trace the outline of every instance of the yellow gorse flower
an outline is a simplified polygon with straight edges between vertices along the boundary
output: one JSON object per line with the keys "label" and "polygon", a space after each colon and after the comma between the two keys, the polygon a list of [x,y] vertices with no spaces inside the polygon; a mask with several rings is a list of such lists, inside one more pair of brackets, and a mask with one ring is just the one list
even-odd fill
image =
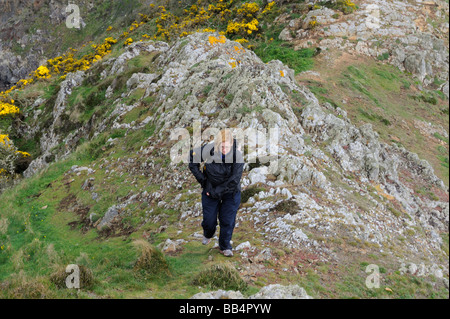
{"label": "yellow gorse flower", "polygon": [[22,155],[23,157],[27,157],[31,156],[29,153],[21,151],[16,151],[16,153],[18,153]]}
{"label": "yellow gorse flower", "polygon": [[[0,148],[2,148],[8,151],[11,155],[18,154],[24,157],[27,157],[32,156],[29,153],[17,150],[13,143],[8,136],[9,135],[4,134],[0,134]],[[0,171],[0,175],[3,176],[7,176],[9,173],[7,169],[1,167]]]}
{"label": "yellow gorse flower", "polygon": [[[111,47],[121,39],[125,45],[133,44],[133,38],[128,36],[142,25],[152,20],[156,23],[157,30],[153,35],[143,34],[142,38],[158,40],[169,40],[174,36],[184,37],[195,32],[218,32],[221,37],[210,41],[212,45],[225,41],[225,35],[239,35],[243,37],[235,41],[242,44],[249,42],[246,37],[259,31],[259,19],[261,15],[270,11],[276,6],[275,1],[268,3],[264,8],[260,8],[259,4],[255,2],[248,2],[235,6],[235,0],[221,0],[203,5],[204,1],[200,0],[183,10],[184,16],[177,16],[170,12],[162,5],[158,7],[150,3],[151,15],[139,13],[140,21],[135,20],[117,39],[110,37],[105,39],[103,43],[95,44],[91,41],[82,47],[92,45],[93,53],[87,54],[79,58],[75,57],[76,49],[70,48],[64,55],[48,60],[46,65],[41,66],[31,74],[31,78],[21,80],[8,90],[0,93],[0,98],[4,99],[2,106],[2,114],[9,114],[18,112],[17,108],[11,103],[6,103],[5,100],[12,91],[22,88],[41,78],[49,78],[53,75],[58,75],[60,79],[65,79],[68,73],[88,69],[95,63],[99,61],[107,54],[111,52]],[[217,19],[225,22],[226,30],[219,30],[210,27],[202,28],[205,22],[209,23],[212,19]],[[352,5],[351,0],[342,0],[345,4]],[[114,28],[110,26],[105,30],[110,31]],[[247,44],[247,48],[254,47]]]}
{"label": "yellow gorse flower", "polygon": [[241,44],[249,42],[248,41],[248,40],[244,38],[239,39],[233,40]]}
{"label": "yellow gorse flower", "polygon": [[11,142],[8,136],[9,135],[4,134],[0,134],[0,144],[3,144],[3,146],[10,147],[11,147],[10,144]]}
{"label": "yellow gorse flower", "polygon": [[46,66],[39,66],[38,69],[35,70],[34,75],[38,78],[51,78],[50,71]]}
{"label": "yellow gorse flower", "polygon": [[[19,108],[13,104],[15,100],[11,100],[11,103],[2,102],[0,99],[0,117],[10,115],[16,114],[20,112]],[[0,141],[1,143],[1,139]]]}
{"label": "yellow gorse flower", "polygon": [[268,3],[264,10],[263,9],[262,14],[264,14],[272,10],[275,5],[275,1],[271,1],[273,2]]}
{"label": "yellow gorse flower", "polygon": [[231,21],[228,23],[226,32],[229,34],[238,34],[244,32],[248,34],[250,34],[254,31],[258,31],[258,25],[259,23],[257,19],[253,19],[251,22],[247,23],[246,24],[243,20],[241,23],[237,22]]}
{"label": "yellow gorse flower", "polygon": [[240,8],[236,11],[238,15],[241,15],[245,17],[252,18],[260,9],[259,5],[258,4],[254,2],[255,3],[246,3],[242,4]]}

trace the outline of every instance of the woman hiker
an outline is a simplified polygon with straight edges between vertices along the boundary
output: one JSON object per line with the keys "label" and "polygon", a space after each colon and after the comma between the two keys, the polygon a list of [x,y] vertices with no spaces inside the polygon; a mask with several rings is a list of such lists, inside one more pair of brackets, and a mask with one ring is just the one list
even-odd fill
{"label": "woman hiker", "polygon": [[[236,214],[240,205],[241,197],[241,187],[240,182],[242,175],[244,164],[243,156],[237,147],[237,143],[229,129],[223,129],[219,133],[214,142],[195,149],[190,151],[190,155],[189,168],[202,187],[202,197],[203,219],[202,223],[203,233],[203,239],[202,244],[206,245],[209,244],[216,230],[217,222],[217,217],[219,220],[220,229],[219,240],[219,247],[220,251],[224,256],[229,257],[233,256],[232,247],[230,243],[235,225]],[[201,168],[200,163],[205,162],[204,166]]]}

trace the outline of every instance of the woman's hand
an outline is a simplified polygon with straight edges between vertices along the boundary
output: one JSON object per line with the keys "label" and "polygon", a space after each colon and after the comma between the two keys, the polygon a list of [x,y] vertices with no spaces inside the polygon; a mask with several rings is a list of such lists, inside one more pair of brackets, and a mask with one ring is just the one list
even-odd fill
{"label": "woman's hand", "polygon": [[206,195],[209,196],[210,196],[209,192],[206,192]]}

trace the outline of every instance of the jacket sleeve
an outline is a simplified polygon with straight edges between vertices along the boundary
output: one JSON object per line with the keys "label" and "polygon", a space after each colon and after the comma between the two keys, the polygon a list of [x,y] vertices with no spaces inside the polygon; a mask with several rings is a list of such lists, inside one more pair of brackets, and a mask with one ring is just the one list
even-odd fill
{"label": "jacket sleeve", "polygon": [[202,171],[200,169],[200,164],[202,160],[202,156],[201,156],[203,148],[197,148],[193,150],[190,150],[189,159],[189,168],[192,173],[198,182],[204,187],[204,184],[206,180],[206,178]]}
{"label": "jacket sleeve", "polygon": [[240,182],[242,176],[244,165],[244,163],[233,163],[232,172],[231,176],[224,182],[220,184],[213,189],[213,196],[221,197],[224,193],[231,191],[232,191],[237,188]]}

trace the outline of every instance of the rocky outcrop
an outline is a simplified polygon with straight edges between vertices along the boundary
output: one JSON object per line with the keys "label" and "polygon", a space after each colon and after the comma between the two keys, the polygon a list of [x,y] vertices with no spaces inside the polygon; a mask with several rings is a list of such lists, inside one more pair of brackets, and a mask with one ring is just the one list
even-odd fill
{"label": "rocky outcrop", "polygon": [[[306,292],[303,288],[297,285],[284,286],[279,284],[273,284],[264,287],[257,293],[248,297],[248,299],[313,299]],[[214,291],[205,293],[198,293],[191,297],[191,299],[245,299],[241,292],[237,291],[230,291],[218,290]]]}
{"label": "rocky outcrop", "polygon": [[[48,159],[57,156],[62,156],[68,154],[56,154],[52,153],[52,149],[59,145],[66,136],[69,130],[63,129],[65,126],[70,125],[70,121],[65,113],[65,109],[67,106],[67,100],[75,87],[79,86],[84,78],[84,72],[79,71],[77,72],[68,74],[66,79],[61,83],[60,88],[53,106],[51,117],[52,117],[51,125],[49,127],[45,127],[44,131],[40,140],[40,147],[42,155],[32,161],[27,169],[23,173],[24,177],[29,177],[35,174],[39,170],[47,166],[51,161]],[[36,135],[38,129],[44,129],[37,126],[31,129]]]}
{"label": "rocky outcrop", "polygon": [[[402,70],[414,74],[426,87],[434,82],[435,78],[448,82],[449,49],[448,42],[448,21],[449,7],[447,2],[441,0],[408,2],[402,1],[371,0],[358,2],[359,8],[350,14],[344,15],[338,10],[325,7],[320,7],[309,11],[304,17],[292,20],[280,34],[280,38],[292,42],[298,47],[318,46],[323,52],[333,48],[359,54],[368,55],[378,59],[387,61]],[[316,21],[315,27],[311,28],[310,21]],[[444,93],[445,86],[441,89]]]}
{"label": "rocky outcrop", "polygon": [[[42,1],[21,0],[17,1],[7,0],[3,0],[0,5],[2,9],[0,13],[0,91],[7,89],[21,79],[27,78],[29,73],[34,70],[47,59],[44,52],[47,46],[55,40],[47,26],[54,26],[63,22],[62,18],[66,15],[64,10],[67,5],[62,1],[52,0],[49,4]],[[41,28],[32,28],[31,26],[36,24],[40,14],[47,18],[47,16],[43,13],[48,11],[52,14],[48,17],[48,24],[42,23]]]}

